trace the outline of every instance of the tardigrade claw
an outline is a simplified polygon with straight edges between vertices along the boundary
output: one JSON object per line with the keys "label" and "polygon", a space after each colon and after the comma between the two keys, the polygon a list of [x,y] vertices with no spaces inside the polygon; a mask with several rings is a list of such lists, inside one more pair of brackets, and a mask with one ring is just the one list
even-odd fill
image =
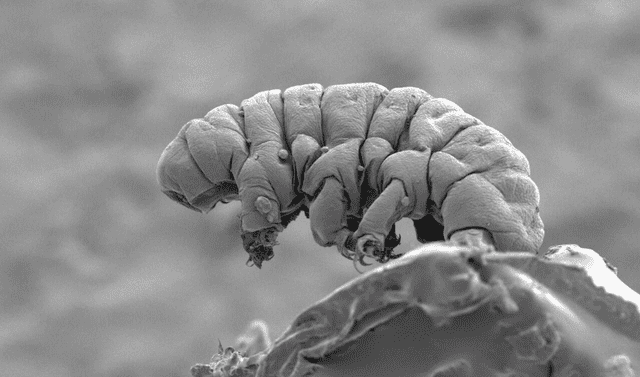
{"label": "tardigrade claw", "polygon": [[371,264],[363,261],[365,257],[371,258],[380,263],[384,263],[390,260],[398,258],[403,254],[395,254],[393,249],[400,244],[401,237],[396,234],[394,228],[383,242],[373,235],[364,235],[357,239],[351,234],[346,238],[343,244],[338,246],[340,253],[346,258],[354,261],[354,266],[358,272],[356,261],[365,267]]}
{"label": "tardigrade claw", "polygon": [[344,240],[344,242],[338,244],[338,249],[341,255],[346,258],[353,261],[354,267],[358,272],[363,273],[358,268],[356,262],[360,262],[361,265],[366,266],[371,265],[364,262],[364,255],[358,255],[357,240],[353,237],[353,233],[350,233]]}
{"label": "tardigrade claw", "polygon": [[269,229],[264,229],[253,232],[246,232],[242,234],[243,245],[245,250],[249,253],[249,258],[246,263],[248,267],[254,265],[261,269],[262,262],[271,260],[274,256],[273,247],[278,244],[276,240],[278,233],[277,228],[267,228]]}
{"label": "tardigrade claw", "polygon": [[360,256],[374,258],[377,254],[381,254],[381,251],[384,247],[384,243],[379,240],[373,235],[364,235],[358,239],[356,249],[356,254]]}

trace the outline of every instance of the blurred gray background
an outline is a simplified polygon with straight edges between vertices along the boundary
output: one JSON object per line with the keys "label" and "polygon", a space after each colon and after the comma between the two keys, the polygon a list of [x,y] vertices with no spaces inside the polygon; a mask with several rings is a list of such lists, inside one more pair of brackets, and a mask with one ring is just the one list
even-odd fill
{"label": "blurred gray background", "polygon": [[[0,1],[0,118],[2,134],[0,196],[0,376],[188,376],[191,364],[208,361],[220,341],[227,347],[254,317],[266,320],[275,338],[300,311],[358,273],[335,249],[315,246],[306,219],[300,218],[281,235],[275,257],[260,270],[244,266],[247,256],[241,247],[237,203],[219,207],[208,215],[200,215],[175,204],[161,193],[155,179],[156,160],[184,123],[224,103],[238,104],[259,91],[315,82],[325,85],[372,81],[388,87],[415,86],[458,103],[465,110],[503,133],[530,159],[532,175],[541,192],[541,212],[547,231],[544,247],[569,242],[597,250],[618,267],[621,278],[635,290],[640,290],[640,127],[640,3],[617,1],[345,1],[331,0],[285,1],[66,0]],[[417,245],[410,222],[401,221],[402,251]]]}

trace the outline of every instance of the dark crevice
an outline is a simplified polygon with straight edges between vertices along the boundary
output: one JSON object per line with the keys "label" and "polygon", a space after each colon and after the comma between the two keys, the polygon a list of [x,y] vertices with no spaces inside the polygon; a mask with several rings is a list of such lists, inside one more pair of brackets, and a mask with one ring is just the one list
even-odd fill
{"label": "dark crevice", "polygon": [[467,260],[467,264],[473,268],[476,272],[481,272],[485,263],[483,259],[482,260],[483,256],[482,254],[472,254]]}
{"label": "dark crevice", "polygon": [[183,194],[170,190],[163,190],[162,192],[171,199],[189,209],[193,210],[197,212],[201,212],[200,210],[191,205]]}
{"label": "dark crevice", "polygon": [[234,181],[225,180],[213,184],[213,187],[200,194],[193,199],[191,205],[198,207],[204,204],[213,202],[213,205],[209,208],[212,209],[220,202],[224,203],[228,203],[229,201],[225,199],[220,199],[226,196],[230,196],[234,195],[236,198],[238,194],[238,188]]}
{"label": "dark crevice", "polygon": [[[427,200],[427,204],[432,203],[433,203],[436,208],[437,208],[439,213],[442,211],[440,211],[442,204],[443,203],[435,203],[432,199],[432,188],[433,186],[430,175],[431,162],[433,155],[432,151],[429,155],[425,175],[426,173],[427,190],[429,197]],[[430,208],[427,208],[427,211],[430,212]],[[446,197],[446,192],[445,194],[445,199]]]}
{"label": "dark crevice", "polygon": [[367,131],[364,137],[367,138],[370,125],[371,125],[371,121],[380,105],[384,100],[390,91],[386,90],[386,92],[381,92],[379,97],[372,105],[372,111],[370,115],[367,120]]}
{"label": "dark crevice", "polygon": [[322,147],[326,145],[326,140],[323,123],[324,123],[322,108],[322,104],[325,92],[326,92],[327,88],[328,87],[323,87],[322,94],[321,92],[319,100],[320,118],[320,124],[321,130],[322,140],[319,141],[320,146]]}
{"label": "dark crevice", "polygon": [[281,214],[281,225],[286,228],[287,226],[295,220],[304,209],[305,206],[299,203],[301,200],[299,196],[298,196],[293,204],[295,208],[296,209],[291,212],[286,214]]}
{"label": "dark crevice", "polygon": [[421,219],[417,220],[413,220],[413,222],[416,234],[417,240],[422,243],[426,243],[438,241],[444,241],[444,226],[437,221],[432,215],[427,215]]}
{"label": "dark crevice", "polygon": [[[284,91],[280,90],[279,93],[279,100],[281,101],[282,109],[282,122],[280,123],[281,137],[281,143],[284,149],[289,153],[289,157],[292,161],[292,154],[291,145],[290,145],[287,137],[285,117],[285,108],[284,95]],[[277,120],[279,118],[276,116]],[[292,165],[293,167],[293,160]]]}

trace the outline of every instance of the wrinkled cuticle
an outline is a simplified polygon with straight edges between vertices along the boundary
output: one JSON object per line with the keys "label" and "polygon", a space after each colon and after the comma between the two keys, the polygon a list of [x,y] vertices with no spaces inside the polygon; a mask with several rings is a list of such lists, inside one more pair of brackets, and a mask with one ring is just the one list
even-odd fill
{"label": "wrinkled cuticle", "polygon": [[[437,208],[442,208],[443,204],[446,200],[450,192],[453,185],[459,182],[461,182],[468,177],[474,174],[479,174],[484,173],[488,171],[488,169],[476,169],[461,177],[456,181],[449,184],[445,190],[445,193],[443,197],[441,202],[435,204],[439,207]],[[429,177],[427,175],[428,179],[428,183],[431,184]],[[431,160],[431,157],[436,152],[433,152],[430,157]],[[442,152],[445,153],[447,152]],[[429,163],[430,165],[430,160]]]}
{"label": "wrinkled cuticle", "polygon": [[[440,209],[444,201],[448,199],[448,194],[452,186],[445,187],[441,203],[436,203],[430,198],[434,183],[430,176],[431,159],[435,153],[446,149],[447,145],[457,138],[469,142],[474,141],[464,134],[467,129],[480,126],[490,128],[474,117],[468,114],[458,106],[446,100],[433,101],[437,99],[425,92],[427,97],[416,100],[421,94],[414,88],[409,91],[410,98],[404,94],[384,107],[397,106],[405,115],[404,124],[396,125],[403,128],[393,131],[391,140],[387,140],[386,136],[382,137],[391,145],[392,152],[389,156],[402,150],[424,151],[423,156],[426,160],[426,182],[428,193],[426,212],[431,215],[442,225],[444,221]],[[301,159],[293,161],[292,140],[287,132],[285,100],[284,91],[277,91],[278,98],[273,97],[274,91],[269,91],[267,101],[277,120],[277,125],[273,125],[273,131],[279,131],[280,145],[275,157],[281,164],[279,168],[283,169],[289,165],[293,165],[294,173],[293,192],[295,197],[302,196],[307,203],[312,202],[314,197],[323,187],[322,183],[312,195],[302,191],[303,180],[316,159],[329,150],[326,144],[331,141],[332,129],[323,123],[328,113],[323,110],[325,93],[331,93],[331,87],[324,87],[316,85],[309,85],[314,92],[312,96],[298,98],[298,103],[302,100],[320,108],[320,124],[312,123],[313,131],[308,136],[306,132],[301,133],[314,139],[320,147],[314,151],[305,151],[304,164],[300,164]],[[358,166],[349,166],[348,169],[340,170],[332,175],[340,182],[352,180],[351,174],[355,172],[359,189],[359,204],[354,208],[348,203],[349,210],[361,217],[373,201],[379,197],[381,187],[369,187],[369,182],[383,183],[384,173],[370,170],[372,165],[365,164],[365,159],[362,153],[363,147],[370,134],[371,122],[391,92],[385,88],[376,88],[374,92],[353,90],[358,86],[347,86],[346,105],[351,106],[351,102],[365,105],[367,116],[362,127],[365,135],[358,143]],[[369,265],[364,262],[365,257],[370,257],[382,263],[400,256],[393,253],[393,246],[399,244],[399,237],[388,237],[384,240],[365,242],[364,251],[346,243],[340,252],[345,257],[363,265]],[[411,125],[421,107],[429,103],[434,104],[431,114],[424,114],[434,122],[434,131],[439,137],[436,144],[422,140],[419,148],[410,137]],[[528,175],[527,171],[517,163],[503,164],[504,160],[510,160],[510,156],[515,153],[515,161],[526,159],[522,153],[514,149],[506,137],[498,133],[490,133],[475,142],[480,147],[495,142],[505,146],[498,151],[505,154],[496,161],[501,168],[517,170]],[[245,121],[245,109],[242,105],[224,110],[231,115],[235,124],[233,130],[243,136],[247,149],[251,150],[252,142],[247,136],[246,129],[247,125]],[[272,244],[262,244],[257,237],[247,244],[247,251],[256,255],[250,263],[257,264],[272,257]],[[282,213],[278,211],[280,207],[288,209],[292,208],[288,195],[285,199],[275,199],[276,205],[271,212],[266,206],[257,209],[272,225],[280,226]],[[196,203],[189,203],[184,196],[176,193],[171,197],[186,207],[200,212],[196,206],[209,210]],[[456,177],[456,183],[473,174],[481,174],[492,169],[478,169],[462,177]],[[412,205],[410,197],[402,199],[401,204],[407,209]],[[233,160],[236,155],[232,153],[230,166],[242,166],[241,161]],[[503,187],[493,182],[489,182],[504,196]],[[216,122],[211,119],[204,119],[212,128],[216,127]],[[376,166],[382,163],[387,158],[375,159]],[[202,173],[205,166],[196,164],[197,169]],[[354,197],[345,196],[345,203]],[[527,226],[536,226],[532,218],[532,224],[523,224]],[[256,154],[245,157],[257,159]],[[335,143],[344,141],[341,139],[331,144],[333,148]],[[471,168],[476,164],[469,163]],[[238,172],[233,173],[235,179]],[[211,195],[208,200],[215,199]],[[203,172],[204,178],[209,179]],[[319,103],[315,103],[318,96]],[[348,173],[348,177],[341,176]],[[536,214],[540,211],[536,207]],[[367,104],[365,98],[369,99]],[[488,224],[478,224],[484,226]]]}

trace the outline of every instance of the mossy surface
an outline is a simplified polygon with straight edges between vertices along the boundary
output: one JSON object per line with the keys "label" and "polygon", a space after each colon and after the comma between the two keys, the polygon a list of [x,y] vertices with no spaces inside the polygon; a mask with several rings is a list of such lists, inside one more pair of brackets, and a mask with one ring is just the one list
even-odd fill
{"label": "mossy surface", "polygon": [[[261,352],[243,353],[220,349],[209,366],[214,377],[230,377],[235,374],[262,377],[430,376],[555,376],[576,375],[591,377],[633,376],[640,360],[640,296],[619,281],[608,264],[596,252],[573,245],[564,245],[550,250],[544,258],[525,253],[501,253],[488,246],[465,247],[444,243],[433,243],[424,246],[389,264],[371,271],[347,283],[299,315],[285,332]],[[206,366],[199,365],[192,373],[197,377]]]}

